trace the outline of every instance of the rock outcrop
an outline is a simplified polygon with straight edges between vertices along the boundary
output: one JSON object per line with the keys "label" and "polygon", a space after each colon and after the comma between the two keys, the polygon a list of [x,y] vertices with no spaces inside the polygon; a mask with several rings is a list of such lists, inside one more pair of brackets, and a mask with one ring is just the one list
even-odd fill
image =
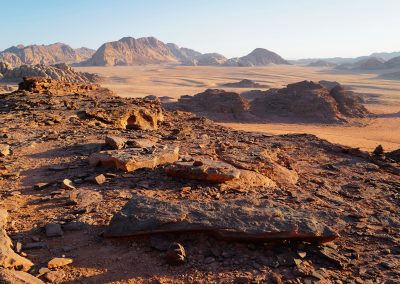
{"label": "rock outcrop", "polygon": [[251,80],[245,79],[242,80],[238,82],[228,83],[222,84],[223,87],[236,88],[269,88],[269,86],[255,82]]}
{"label": "rock outcrop", "polygon": [[98,82],[102,79],[98,75],[86,72],[78,72],[74,70],[69,66],[63,63],[53,65],[23,65],[18,67],[12,68],[8,65],[0,65],[0,72],[2,75],[2,81],[20,82],[24,77],[41,77],[65,82],[74,83],[93,83]]}
{"label": "rock outcrop", "polygon": [[44,45],[34,45],[26,46],[20,45],[12,47],[0,52],[0,61],[8,62],[10,64],[14,67],[26,64],[27,65],[50,65],[60,63],[65,63],[69,64],[76,63],[86,60],[94,54],[94,50],[86,48],[82,48],[74,49],[67,45],[62,43],[54,43],[56,44]]}
{"label": "rock outcrop", "polygon": [[131,37],[125,37],[117,41],[109,42],[102,45],[89,60],[82,62],[82,65],[95,66],[109,66],[132,65],[167,63],[178,63],[178,61],[169,48],[162,42],[153,37],[145,37],[136,39]]}
{"label": "rock outcrop", "polygon": [[103,235],[107,237],[120,237],[137,236],[158,233],[191,232],[206,232],[214,235],[222,239],[231,240],[272,241],[289,240],[302,240],[321,243],[334,240],[339,235],[305,211],[294,210],[287,206],[264,200],[252,198],[204,202],[185,200],[173,202],[142,196],[137,196],[128,202],[113,218],[108,228]]}
{"label": "rock outcrop", "polygon": [[194,96],[182,96],[174,106],[180,109],[198,114],[199,115],[205,115],[211,118],[218,118],[227,120],[236,119],[249,119],[248,109],[249,111],[249,103],[238,94],[234,92],[227,92],[223,90],[213,89],[207,89],[205,92],[197,94]]}
{"label": "rock outcrop", "polygon": [[346,122],[348,118],[363,118],[369,116],[369,112],[351,92],[346,90],[341,86],[337,86],[330,90],[320,84],[309,81],[304,81],[298,83],[290,84],[285,88],[271,92],[267,95],[253,100],[251,104],[251,112],[257,116],[266,118],[281,117],[294,118],[308,121],[312,121],[322,123],[331,123]]}
{"label": "rock outcrop", "polygon": [[42,77],[24,77],[22,82],[19,85],[19,91],[26,91],[36,93],[62,94],[71,93],[86,93],[97,89],[101,86],[93,84],[89,84],[67,83],[63,82]]}

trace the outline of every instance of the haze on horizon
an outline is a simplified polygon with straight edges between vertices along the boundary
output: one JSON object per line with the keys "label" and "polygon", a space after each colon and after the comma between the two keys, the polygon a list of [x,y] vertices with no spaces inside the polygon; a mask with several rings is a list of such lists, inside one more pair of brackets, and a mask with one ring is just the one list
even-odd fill
{"label": "haze on horizon", "polygon": [[398,15],[400,8],[400,0],[282,0],[278,1],[264,0],[220,0],[216,1],[174,0],[167,1],[157,0],[141,1],[131,0],[108,1],[104,0],[67,1],[55,0],[18,1],[3,1],[2,6],[4,12],[0,19],[1,31],[0,51],[17,44],[46,44],[61,42],[68,44],[75,48],[83,46],[96,49],[105,42],[117,40],[126,36],[138,37],[153,36],[165,42],[171,42],[203,52],[217,52],[229,57],[243,56],[258,46],[274,51],[287,59],[319,57],[353,57],[371,54],[373,52],[388,52],[400,50],[400,38],[395,36],[400,23]]}

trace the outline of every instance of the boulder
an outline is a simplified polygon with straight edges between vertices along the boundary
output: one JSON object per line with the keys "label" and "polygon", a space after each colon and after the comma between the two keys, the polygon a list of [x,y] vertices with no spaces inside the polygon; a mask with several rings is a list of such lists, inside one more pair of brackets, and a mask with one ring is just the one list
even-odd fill
{"label": "boulder", "polygon": [[112,149],[117,150],[124,148],[126,141],[126,139],[120,137],[112,136],[107,136],[105,139],[105,141],[106,145],[110,146]]}
{"label": "boulder", "polygon": [[179,156],[179,147],[171,145],[169,146],[159,146],[151,149],[143,148],[128,148],[121,150],[101,151],[103,152],[92,154],[89,158],[89,163],[93,166],[99,166],[111,167],[125,171],[130,172],[143,168],[154,168],[160,165],[172,163],[178,160]]}
{"label": "boulder", "polygon": [[216,182],[220,183],[239,178],[241,172],[234,167],[224,162],[211,160],[201,159],[202,160],[189,161],[191,162],[180,161],[166,167],[165,172],[169,175],[175,177],[209,181]]}
{"label": "boulder", "polygon": [[319,243],[331,241],[337,238],[338,234],[323,223],[317,220],[309,210],[303,209],[295,209],[277,202],[261,199],[256,196],[248,196],[242,199],[203,202],[195,200],[187,200],[173,201],[160,199],[139,195],[130,200],[118,213],[114,215],[108,227],[104,233],[104,237],[124,237],[146,235],[157,233],[202,232],[209,233],[219,238],[227,240],[269,241],[300,240]]}

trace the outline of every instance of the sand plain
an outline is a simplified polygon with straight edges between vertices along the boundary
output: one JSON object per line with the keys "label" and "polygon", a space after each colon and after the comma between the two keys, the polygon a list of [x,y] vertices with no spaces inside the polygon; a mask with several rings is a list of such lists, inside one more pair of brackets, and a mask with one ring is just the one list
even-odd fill
{"label": "sand plain", "polygon": [[[362,95],[367,100],[365,106],[377,117],[345,125],[309,124],[295,123],[264,123],[260,124],[246,123],[223,123],[223,125],[239,130],[264,132],[270,134],[301,133],[310,133],[334,143],[355,147],[370,151],[380,144],[388,151],[400,148],[400,81],[379,79],[378,74],[343,72],[326,68],[295,66],[239,67],[203,67],[160,65],[147,65],[145,66],[90,67],[75,67],[79,71],[83,71],[97,73],[105,78],[103,85],[111,89],[123,97],[143,97],[148,95],[165,96],[177,99],[182,95],[193,95],[203,91],[208,88],[220,88],[223,83],[234,82],[244,79],[250,79],[269,86],[279,88],[288,84],[304,80],[322,80],[337,81],[349,87],[355,92]],[[251,90],[243,88],[225,88],[223,89],[241,92]]]}

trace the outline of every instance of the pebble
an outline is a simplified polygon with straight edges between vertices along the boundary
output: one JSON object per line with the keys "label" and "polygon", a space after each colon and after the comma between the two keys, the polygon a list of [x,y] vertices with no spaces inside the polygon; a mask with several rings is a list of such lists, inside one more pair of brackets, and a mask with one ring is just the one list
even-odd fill
{"label": "pebble", "polygon": [[71,180],[67,179],[64,179],[62,183],[62,187],[65,189],[70,190],[76,189],[76,188],[73,184]]}
{"label": "pebble", "polygon": [[72,263],[74,261],[70,258],[54,258],[48,262],[48,268],[50,269],[65,266]]}
{"label": "pebble", "polygon": [[106,182],[106,177],[102,174],[100,175],[99,175],[95,177],[94,178],[94,182],[99,185],[100,185]]}
{"label": "pebble", "polygon": [[168,250],[165,257],[167,264],[172,265],[180,265],[185,263],[186,261],[186,253],[184,248],[181,244],[177,243],[172,243],[168,249]]}

